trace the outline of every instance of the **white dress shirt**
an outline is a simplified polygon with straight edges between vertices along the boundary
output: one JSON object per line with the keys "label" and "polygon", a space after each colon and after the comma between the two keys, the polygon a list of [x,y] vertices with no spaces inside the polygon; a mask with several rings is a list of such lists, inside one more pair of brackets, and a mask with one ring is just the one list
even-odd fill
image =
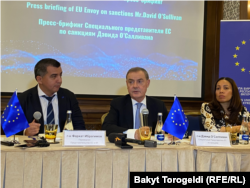
{"label": "white dress shirt", "polygon": [[[38,88],[38,94],[40,101],[42,109],[43,116],[44,120],[44,124],[48,123],[47,122],[47,111],[48,103],[49,103],[47,99],[44,97],[42,96],[44,95],[48,97],[41,89],[38,84],[37,90]],[[60,131],[59,120],[59,116],[58,99],[57,92],[55,92],[54,95],[55,95],[52,100],[52,104],[54,113],[54,116],[55,124],[59,125],[58,126],[58,131],[57,129],[58,134]]]}
{"label": "white dress shirt", "polygon": [[[134,135],[136,130],[135,127],[135,119],[137,107],[136,103],[137,104],[138,102],[137,101],[131,98],[133,110],[133,129],[129,129],[123,132],[123,134],[127,134],[127,138],[129,138],[134,139]],[[140,109],[140,114],[142,110],[146,108],[147,108],[146,103],[146,95],[145,97],[142,101],[142,103],[141,101],[142,105]]]}

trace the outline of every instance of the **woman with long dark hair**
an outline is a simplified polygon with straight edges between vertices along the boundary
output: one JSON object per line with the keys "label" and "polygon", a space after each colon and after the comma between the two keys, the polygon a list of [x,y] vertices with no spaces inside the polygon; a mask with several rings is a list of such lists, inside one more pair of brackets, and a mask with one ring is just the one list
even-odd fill
{"label": "woman with long dark hair", "polygon": [[[235,132],[239,132],[243,114],[249,117],[249,113],[246,108],[242,104],[237,86],[233,79],[226,77],[222,77],[216,82],[213,95],[213,100],[209,103],[203,103],[201,109],[202,123],[206,131],[212,131],[214,132],[219,131],[224,132],[226,124],[231,124]],[[250,122],[249,124],[248,123],[250,129]]]}

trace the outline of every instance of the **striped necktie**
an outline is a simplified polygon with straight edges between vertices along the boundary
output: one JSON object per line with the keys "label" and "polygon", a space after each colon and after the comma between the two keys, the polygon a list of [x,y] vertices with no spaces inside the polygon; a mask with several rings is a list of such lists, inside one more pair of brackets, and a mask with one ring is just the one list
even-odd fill
{"label": "striped necktie", "polygon": [[54,113],[52,104],[52,100],[55,95],[51,96],[53,97],[48,97],[44,95],[42,97],[46,98],[48,100],[47,115],[47,120],[46,124],[55,124]]}

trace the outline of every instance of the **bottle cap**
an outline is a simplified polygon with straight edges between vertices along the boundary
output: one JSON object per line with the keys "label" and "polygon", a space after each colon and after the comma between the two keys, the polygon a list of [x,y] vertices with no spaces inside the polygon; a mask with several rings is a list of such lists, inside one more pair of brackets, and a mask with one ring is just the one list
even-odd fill
{"label": "bottle cap", "polygon": [[162,113],[160,112],[157,114],[160,116],[162,116]]}
{"label": "bottle cap", "polygon": [[69,110],[66,112],[71,114],[72,112],[73,111]]}

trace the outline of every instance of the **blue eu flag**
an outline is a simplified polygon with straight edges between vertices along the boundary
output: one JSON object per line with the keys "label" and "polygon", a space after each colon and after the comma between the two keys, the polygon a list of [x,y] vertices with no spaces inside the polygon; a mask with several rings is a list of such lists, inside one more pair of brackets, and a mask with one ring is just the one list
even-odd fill
{"label": "blue eu flag", "polygon": [[172,135],[180,139],[182,139],[188,127],[189,122],[185,115],[180,103],[177,97],[175,97],[175,99],[170,111],[166,120],[165,121],[162,129]]}
{"label": "blue eu flag", "polygon": [[7,137],[11,136],[29,127],[29,125],[22,109],[17,96],[16,92],[15,91],[11,98],[2,115],[1,120],[1,124],[4,132],[6,136]]}
{"label": "blue eu flag", "polygon": [[243,105],[249,110],[250,108],[250,81],[249,83],[250,77],[250,20],[221,20],[220,39],[220,58],[219,77],[229,77],[233,79],[237,85]]}

